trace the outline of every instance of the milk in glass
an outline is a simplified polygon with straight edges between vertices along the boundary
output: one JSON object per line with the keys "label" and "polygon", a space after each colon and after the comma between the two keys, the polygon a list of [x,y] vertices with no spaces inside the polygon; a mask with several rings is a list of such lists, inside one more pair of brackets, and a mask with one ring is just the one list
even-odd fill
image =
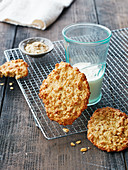
{"label": "milk in glass", "polygon": [[90,87],[90,90],[91,94],[89,99],[89,103],[88,105],[94,104],[98,103],[101,98],[101,89],[103,78],[103,77],[105,70],[105,64],[94,65],[90,63],[80,62],[75,64],[74,63],[73,67],[77,67],[81,72],[85,74]]}

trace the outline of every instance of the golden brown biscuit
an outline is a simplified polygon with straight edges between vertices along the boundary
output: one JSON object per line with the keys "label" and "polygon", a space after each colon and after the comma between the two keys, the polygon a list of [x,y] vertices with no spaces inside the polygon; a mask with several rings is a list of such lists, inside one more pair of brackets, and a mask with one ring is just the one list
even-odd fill
{"label": "golden brown biscuit", "polygon": [[117,151],[121,151],[127,148],[128,148],[128,116],[124,113],[117,109],[107,107],[105,108],[97,109],[93,114],[89,121],[88,122],[88,127],[87,138],[96,146],[100,149],[102,150],[106,150],[108,152]]}
{"label": "golden brown biscuit", "polygon": [[50,120],[53,120],[57,122],[62,125],[69,125],[73,123],[81,114],[87,107],[88,101],[90,94],[89,89],[89,85],[86,78],[84,74],[79,71],[78,68],[73,68],[69,63],[61,62],[62,63],[57,63],[54,70],[48,75],[47,79],[44,80],[40,88],[40,92],[39,95],[42,100],[43,98],[43,100],[47,114]]}
{"label": "golden brown biscuit", "polygon": [[27,70],[28,64],[21,59],[16,59],[18,60],[12,60],[9,62],[4,63],[1,67],[0,65],[0,77],[2,78],[3,76],[7,77],[7,76],[11,77],[15,77],[17,79],[22,78],[28,75],[28,68]]}

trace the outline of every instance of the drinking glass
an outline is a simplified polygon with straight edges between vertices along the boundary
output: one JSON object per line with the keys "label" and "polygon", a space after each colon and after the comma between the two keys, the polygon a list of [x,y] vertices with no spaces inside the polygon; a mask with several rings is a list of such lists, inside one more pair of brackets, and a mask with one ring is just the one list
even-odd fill
{"label": "drinking glass", "polygon": [[102,93],[101,90],[103,78],[105,72],[106,64],[107,53],[108,51],[111,34],[111,31],[106,27],[101,25],[89,23],[77,23],[79,24],[70,25],[66,27],[62,30],[62,34],[64,38],[64,44],[65,50],[66,62],[70,63],[73,67],[77,67],[79,70],[85,74],[89,84],[91,94],[89,100],[89,104],[87,105],[93,105],[97,103],[101,100]]}

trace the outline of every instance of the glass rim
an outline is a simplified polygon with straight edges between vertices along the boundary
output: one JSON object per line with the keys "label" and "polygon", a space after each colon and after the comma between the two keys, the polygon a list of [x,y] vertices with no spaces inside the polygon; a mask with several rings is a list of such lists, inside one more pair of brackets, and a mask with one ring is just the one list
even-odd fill
{"label": "glass rim", "polygon": [[[82,44],[93,44],[91,45],[96,44],[100,44],[105,42],[109,40],[112,35],[111,30],[108,28],[102,25],[93,23],[75,23],[77,24],[73,24],[66,26],[67,27],[63,28],[62,33],[63,37],[67,40],[65,41],[72,42]],[[108,36],[102,40],[89,42],[83,41],[78,41],[68,37],[69,36],[66,36],[65,32],[70,28],[74,27],[75,26],[94,26],[102,28],[108,32]]]}

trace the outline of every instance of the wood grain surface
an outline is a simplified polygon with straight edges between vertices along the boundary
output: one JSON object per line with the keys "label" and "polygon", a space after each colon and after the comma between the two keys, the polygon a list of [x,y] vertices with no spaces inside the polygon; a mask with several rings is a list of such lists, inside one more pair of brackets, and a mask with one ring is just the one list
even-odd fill
{"label": "wood grain surface", "polygon": [[[0,65],[2,65],[6,60],[4,56],[4,50],[14,47],[13,46],[15,35],[15,28],[17,27],[8,24],[2,23],[0,23]],[[4,78],[0,78],[0,84],[2,84],[1,83],[5,85],[1,85],[0,86],[0,95],[1,93],[0,98],[0,114],[1,116],[1,112],[3,103],[3,99],[5,91],[6,85],[6,79]]]}
{"label": "wood grain surface", "polygon": [[[40,130],[36,127],[34,119],[26,101],[17,83],[14,78],[0,78],[0,83],[4,82],[4,86],[0,86],[0,116],[0,169],[5,170],[48,170],[91,170],[95,169],[97,170],[106,169],[119,170],[123,170],[127,169],[128,165],[128,150],[122,152],[116,153],[108,153],[100,150],[94,146],[88,141],[86,133],[77,134],[66,137],[61,138],[48,141],[43,135]],[[0,64],[3,64],[5,62],[4,51],[6,49],[17,47],[20,42],[24,39],[29,37],[40,36],[48,38],[54,41],[59,40],[63,38],[61,33],[63,28],[71,23],[84,22],[98,23],[106,26],[110,28],[111,30],[126,27],[128,27],[128,4],[127,0],[120,1],[116,0],[75,0],[69,8],[65,9],[55,23],[53,24],[44,31],[39,30],[37,29],[19,26],[16,26],[4,23],[0,23]],[[82,143],[74,147],[70,147],[70,142],[74,142],[81,139]],[[92,148],[83,154],[79,150],[83,147],[89,147]],[[13,82],[14,89],[10,90],[9,82]]]}

